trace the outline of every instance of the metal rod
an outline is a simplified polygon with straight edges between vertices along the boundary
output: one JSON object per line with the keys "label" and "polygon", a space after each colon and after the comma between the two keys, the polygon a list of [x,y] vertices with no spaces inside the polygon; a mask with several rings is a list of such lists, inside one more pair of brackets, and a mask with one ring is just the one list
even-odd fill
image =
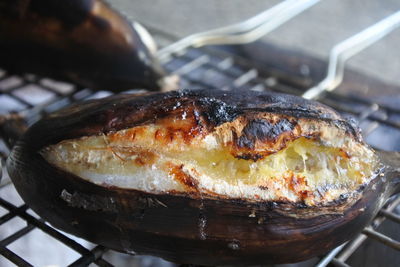
{"label": "metal rod", "polygon": [[34,266],[32,265],[10,250],[7,248],[3,246],[0,246],[0,255],[4,256],[6,258],[10,261],[17,265],[18,266],[29,267],[33,266],[32,267]]}
{"label": "metal rod", "polygon": [[383,215],[389,219],[395,222],[400,224],[400,215],[395,214],[392,212],[390,212],[386,210],[382,210],[378,213],[381,215]]}
{"label": "metal rod", "polygon": [[342,249],[346,244],[347,243],[345,243],[341,245],[332,250],[323,258],[322,259],[315,267],[324,267],[328,265],[334,258]]}
{"label": "metal rod", "polygon": [[[354,252],[354,251],[358,249],[361,245],[367,238],[368,237],[364,234],[359,234],[359,235],[347,244],[345,248],[341,251],[337,258],[342,261],[345,262]],[[393,211],[399,204],[400,206],[400,198],[397,198],[384,209],[382,210],[385,210],[389,212]],[[373,225],[377,228],[380,224],[384,222],[386,218],[385,216],[378,216],[372,221],[371,225]]]}
{"label": "metal rod", "polygon": [[[4,223],[5,223],[13,218],[17,216],[17,214],[10,212],[8,213],[7,213],[1,217],[0,218],[0,226]],[[23,205],[22,206],[17,208],[19,210],[23,211],[23,212],[27,210],[28,208],[29,207],[25,204]]]}
{"label": "metal rod", "polygon": [[158,51],[157,55],[161,60],[172,53],[186,48],[190,46],[198,47],[206,45],[233,44],[241,44],[253,42],[266,34],[270,32],[308,8],[320,1],[321,0],[304,0],[300,1],[296,0],[286,0],[259,14],[243,22],[203,32],[190,35]]}
{"label": "metal rod", "polygon": [[346,264],[346,263],[339,260],[335,258],[333,258],[332,260],[332,264],[333,262],[335,266],[346,267],[350,267],[350,265]]}
{"label": "metal rod", "polygon": [[307,99],[311,99],[315,98],[325,91],[332,91],[342,82],[344,71],[344,64],[348,59],[382,38],[400,26],[400,10],[375,24],[354,35],[334,46],[330,53],[330,55],[327,76],[317,85],[307,90],[302,96]]}
{"label": "metal rod", "polygon": [[34,229],[36,228],[32,225],[28,224],[27,226],[19,230],[13,234],[4,239],[0,241],[0,245],[2,246],[6,246],[18,239],[22,237]]}
{"label": "metal rod", "polygon": [[[87,266],[91,263],[92,263],[101,258],[102,255],[108,251],[108,249],[102,246],[99,245],[78,259],[74,262],[69,265],[69,267]],[[103,266],[112,266],[107,262],[103,262]]]}
{"label": "metal rod", "polygon": [[397,250],[400,250],[400,242],[393,239],[374,230],[370,227],[366,227],[363,231],[363,233],[367,235],[367,236],[384,244],[388,246]]}
{"label": "metal rod", "polygon": [[19,209],[15,206],[2,198],[0,198],[0,205],[8,210],[13,213],[16,214],[23,219],[27,221],[27,223],[35,226],[39,229],[56,239],[60,241],[72,249],[81,254],[87,253],[89,251],[84,246],[74,240],[69,238],[60,232],[51,227],[47,225],[42,221],[37,219],[24,211]]}
{"label": "metal rod", "polygon": [[346,244],[345,248],[341,250],[338,254],[337,259],[338,259],[344,262],[360,247],[367,238],[367,236],[363,234],[358,234],[358,235]]}

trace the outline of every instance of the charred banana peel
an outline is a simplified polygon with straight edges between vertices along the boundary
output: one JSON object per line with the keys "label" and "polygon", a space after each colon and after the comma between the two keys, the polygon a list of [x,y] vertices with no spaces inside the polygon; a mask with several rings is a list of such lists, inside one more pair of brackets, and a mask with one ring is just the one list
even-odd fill
{"label": "charred banana peel", "polygon": [[[199,90],[140,95],[121,95],[88,102],[59,111],[31,127],[14,149],[9,160],[8,169],[13,180],[22,196],[38,213],[60,228],[119,250],[132,249],[140,253],[149,253],[180,262],[190,262],[190,249],[198,250],[199,257],[193,261],[203,264],[223,264],[231,262],[255,263],[266,262],[289,262],[305,258],[340,242],[334,237],[326,246],[285,258],[275,250],[283,246],[283,240],[290,239],[286,247],[290,250],[291,242],[298,242],[295,251],[315,240],[308,240],[315,233],[322,233],[314,226],[323,219],[326,228],[338,216],[347,222],[346,212],[364,195],[364,190],[379,173],[379,161],[374,151],[363,142],[357,126],[339,116],[335,111],[321,104],[292,96],[272,93],[243,92],[227,93],[215,90]],[[85,233],[95,219],[89,216],[96,217],[101,231],[119,232],[116,237]],[[205,257],[210,243],[219,251],[220,257]],[[182,248],[181,254],[172,252],[167,240],[177,242]],[[53,192],[45,195],[33,191],[28,185]],[[240,253],[234,254],[229,243],[238,243]],[[300,234],[309,230],[310,236]],[[204,217],[209,219],[204,222],[198,220]],[[76,227],[69,224],[75,220]],[[329,233],[335,232],[333,225]]]}

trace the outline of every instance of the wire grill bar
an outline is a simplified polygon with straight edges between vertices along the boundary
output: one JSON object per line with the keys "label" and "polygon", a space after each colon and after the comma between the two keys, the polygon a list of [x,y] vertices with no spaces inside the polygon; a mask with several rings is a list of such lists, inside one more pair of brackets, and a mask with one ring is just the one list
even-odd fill
{"label": "wire grill bar", "polygon": [[27,267],[33,266],[19,256],[17,255],[7,248],[2,246],[0,246],[0,251],[1,255],[2,255],[18,266]]}
{"label": "wire grill bar", "polygon": [[386,210],[381,210],[379,213],[379,214],[384,216],[389,219],[394,221],[395,222],[400,224],[400,216],[396,214],[395,214],[392,212],[390,212]]}
{"label": "wire grill bar", "polygon": [[4,247],[8,245],[16,240],[21,237],[28,233],[35,228],[33,225],[29,225],[11,235],[8,237],[4,239],[0,242],[0,246],[4,246]]}
{"label": "wire grill bar", "polygon": [[112,266],[114,266],[103,259],[101,259],[101,257],[107,250],[107,249],[101,246],[96,246],[96,247],[82,257],[77,260],[68,266],[72,267],[85,266],[86,266],[93,262],[95,262],[100,266],[105,267]]}
{"label": "wire grill bar", "polygon": [[55,238],[61,241],[65,244],[77,251],[83,254],[87,252],[87,249],[78,243],[70,239],[64,235],[57,231],[52,228],[48,227],[43,221],[37,219],[25,212],[23,212],[12,204],[8,202],[1,198],[0,199],[0,205],[1,205],[7,209],[12,213],[19,216],[24,219],[29,223],[40,229]]}
{"label": "wire grill bar", "polygon": [[[35,228],[37,228],[48,234],[82,255],[83,256],[70,266],[85,266],[93,262],[98,262],[100,266],[112,266],[111,264],[102,259],[100,260],[101,256],[108,250],[101,246],[96,246],[93,250],[89,250],[77,242],[69,238],[60,232],[49,226],[42,221],[37,219],[26,212],[27,208],[25,204],[19,207],[14,206],[13,204],[1,198],[0,199],[0,205],[8,210],[10,212],[1,218],[10,219],[16,216],[24,219],[28,224],[27,226],[4,239],[0,241],[0,245],[2,252],[1,254],[8,259],[20,266],[32,266],[19,256],[9,250],[6,246],[29,232]],[[7,220],[3,219],[1,223],[5,223]]]}
{"label": "wire grill bar", "polygon": [[344,267],[350,267],[349,265],[341,261],[340,261],[335,258],[332,260],[332,262],[335,266]]}
{"label": "wire grill bar", "polygon": [[383,243],[384,244],[395,249],[400,250],[400,242],[397,241],[372,229],[371,227],[366,227],[362,232],[369,237]]}
{"label": "wire grill bar", "polygon": [[[330,262],[334,262],[337,266],[349,266],[345,262],[361,245],[365,241],[366,241],[368,237],[365,233],[365,229],[362,234],[360,234],[352,240],[347,243],[340,246],[336,248],[329,253],[324,257],[322,259],[316,266],[321,267],[327,266]],[[388,203],[386,208],[381,209],[380,213],[387,213],[391,214],[396,207],[400,204],[400,197],[399,197],[390,203]],[[386,218],[385,216],[379,216],[374,219],[371,225],[373,225],[375,229],[382,223],[383,223]],[[391,240],[385,240],[389,242],[391,247],[395,246],[399,242]],[[369,229],[375,233],[378,233],[370,227],[365,228]],[[340,255],[337,257],[335,256]]]}

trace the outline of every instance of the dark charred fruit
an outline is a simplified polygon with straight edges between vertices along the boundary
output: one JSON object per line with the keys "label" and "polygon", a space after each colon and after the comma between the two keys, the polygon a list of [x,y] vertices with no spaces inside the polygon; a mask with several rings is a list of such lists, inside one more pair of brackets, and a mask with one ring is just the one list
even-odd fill
{"label": "dark charred fruit", "polygon": [[324,105],[292,96],[267,92],[224,92],[216,90],[201,90],[137,95],[118,95],[103,99],[89,101],[57,112],[33,125],[14,147],[8,161],[8,170],[19,193],[32,209],[55,227],[115,250],[154,255],[176,262],[206,265],[287,263],[308,259],[326,252],[349,239],[364,227],[376,213],[385,195],[386,186],[379,175],[380,165],[375,152],[362,141],[358,128]]}
{"label": "dark charred fruit", "polygon": [[144,88],[150,90],[159,90],[163,85],[165,73],[156,59],[151,47],[151,39],[147,32],[137,23],[132,24],[100,0],[16,0],[12,1],[0,1],[0,66],[12,72],[22,73],[27,72],[70,81],[80,85],[92,88],[118,91],[135,88]]}

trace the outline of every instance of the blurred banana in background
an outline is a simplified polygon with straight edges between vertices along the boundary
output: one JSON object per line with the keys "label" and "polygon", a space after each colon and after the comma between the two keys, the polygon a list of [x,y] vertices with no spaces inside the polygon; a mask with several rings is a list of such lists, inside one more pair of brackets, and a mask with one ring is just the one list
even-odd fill
{"label": "blurred banana in background", "polygon": [[156,49],[155,44],[150,35],[140,24],[129,22],[104,2],[100,0],[0,0],[0,67],[14,73],[31,73],[72,82],[76,84],[98,90],[105,90],[118,91],[135,88],[143,88],[153,91],[161,90],[164,85],[164,78],[166,74],[155,57]]}

